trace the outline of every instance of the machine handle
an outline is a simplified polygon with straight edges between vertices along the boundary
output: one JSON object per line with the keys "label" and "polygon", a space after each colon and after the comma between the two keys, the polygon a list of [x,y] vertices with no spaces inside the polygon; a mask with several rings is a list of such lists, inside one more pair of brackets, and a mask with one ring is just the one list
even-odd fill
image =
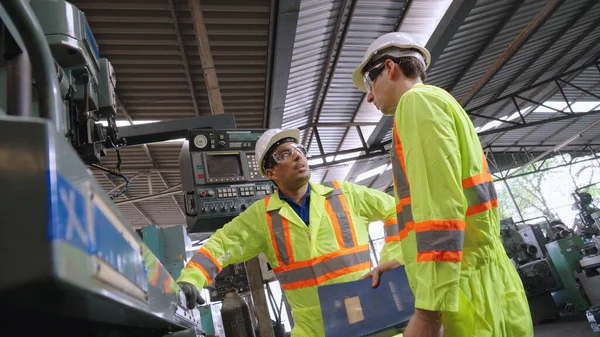
{"label": "machine handle", "polygon": [[62,128],[60,123],[61,119],[60,115],[63,108],[54,60],[49,46],[40,24],[28,1],[4,1],[1,3],[18,31],[29,55],[40,98],[40,117],[48,119],[52,121],[57,132],[61,134]]}
{"label": "machine handle", "polygon": [[[197,212],[195,210],[195,204],[194,193],[193,191],[191,192],[184,192],[183,196],[184,202],[184,206],[185,214],[189,217],[193,217],[197,216]],[[188,199],[188,195],[192,195],[192,199]],[[191,209],[192,211],[189,210]]]}

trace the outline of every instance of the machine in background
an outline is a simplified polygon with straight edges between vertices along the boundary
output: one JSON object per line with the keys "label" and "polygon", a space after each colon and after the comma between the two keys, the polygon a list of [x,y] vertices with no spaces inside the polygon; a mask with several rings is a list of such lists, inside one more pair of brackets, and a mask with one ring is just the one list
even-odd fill
{"label": "machine in background", "polygon": [[587,241],[592,239],[595,236],[600,235],[600,209],[595,206],[593,202],[593,198],[590,193],[587,192],[588,188],[597,184],[592,184],[576,189],[572,196],[576,201],[572,208],[579,211],[575,223],[577,228],[576,233]]}
{"label": "machine in background", "polygon": [[[539,222],[540,218],[529,219],[515,224],[511,219],[505,219],[501,221],[501,235],[505,249],[519,273],[527,295],[533,319],[536,324],[544,320],[560,315],[569,315],[586,312],[593,305],[597,304],[600,285],[599,269],[600,265],[599,247],[593,247],[581,237],[576,235],[560,221],[549,221],[543,217],[544,221]],[[600,244],[600,237],[593,240]]]}

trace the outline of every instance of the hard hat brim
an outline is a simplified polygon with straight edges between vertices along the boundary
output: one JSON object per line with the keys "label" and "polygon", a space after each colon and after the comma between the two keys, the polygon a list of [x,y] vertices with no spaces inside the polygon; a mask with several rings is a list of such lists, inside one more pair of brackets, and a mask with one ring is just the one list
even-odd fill
{"label": "hard hat brim", "polygon": [[366,93],[367,92],[366,88],[364,84],[363,73],[363,69],[366,65],[371,59],[373,55],[370,55],[369,57],[364,60],[363,61],[354,71],[352,76],[352,80],[355,86],[360,90]]}
{"label": "hard hat brim", "polygon": [[425,62],[425,70],[427,70],[429,66],[431,61],[431,57],[428,50],[422,47],[412,45],[392,44],[382,46],[370,54],[365,57],[362,62],[354,71],[352,76],[352,80],[355,86],[360,90],[367,93],[367,90],[364,83],[363,74],[363,68],[370,62],[374,55],[379,51],[387,48],[394,47],[402,49],[415,49],[419,51],[422,55]]}
{"label": "hard hat brim", "polygon": [[259,173],[263,176],[265,176],[265,171],[263,167],[263,162],[265,157],[269,151],[272,146],[279,141],[285,138],[294,138],[298,144],[300,141],[300,129],[286,129],[288,130],[283,130],[272,136],[264,151],[261,155],[258,162],[259,166]]}

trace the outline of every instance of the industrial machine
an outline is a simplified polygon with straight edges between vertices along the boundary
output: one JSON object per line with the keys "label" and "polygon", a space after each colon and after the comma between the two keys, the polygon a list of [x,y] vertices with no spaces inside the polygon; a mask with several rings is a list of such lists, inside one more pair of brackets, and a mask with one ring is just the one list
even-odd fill
{"label": "industrial machine", "polygon": [[524,285],[527,295],[534,323],[560,315],[569,315],[585,312],[592,306],[600,303],[600,236],[589,239],[584,236],[577,235],[560,221],[544,221],[532,224],[530,222],[539,218],[535,218],[515,223],[510,219],[501,220],[501,235],[506,252],[513,261]]}
{"label": "industrial machine", "polygon": [[592,195],[586,191],[589,187],[596,185],[595,183],[590,185],[576,189],[573,195],[576,202],[572,208],[579,211],[579,213],[576,218],[576,223],[578,235],[582,236],[585,239],[591,239],[593,236],[600,235],[600,210],[594,205]]}
{"label": "industrial machine", "polygon": [[148,225],[141,228],[141,235],[144,242],[163,265],[169,274],[176,280],[180,275],[181,271],[184,267],[189,254],[187,253],[186,248],[191,246],[191,241],[184,226],[180,225],[164,228],[154,225]]}
{"label": "industrial machine", "polygon": [[[152,251],[130,226],[90,173],[90,169],[100,169],[127,179],[116,169],[108,169],[100,165],[106,149],[129,145],[124,134],[131,135],[133,140],[141,142],[145,135],[155,141],[165,140],[196,127],[213,128],[235,128],[233,115],[203,117],[161,125],[162,130],[148,132],[153,126],[118,131],[115,122],[118,101],[114,91],[117,79],[109,61],[99,57],[99,50],[83,13],[68,2],[44,0],[21,1],[7,0],[0,3],[2,61],[0,65],[0,87],[9,91],[0,90],[0,174],[0,188],[5,196],[0,214],[0,267],[4,272],[0,280],[0,335],[26,335],[65,336],[67,329],[78,336],[202,336],[199,311],[186,309],[185,299],[173,277],[181,264],[183,256],[169,252],[159,259],[160,251]],[[166,231],[162,231],[163,245],[171,240]],[[25,317],[36,324],[20,324]],[[182,226],[177,236],[181,240],[184,234]],[[106,119],[106,127],[98,121]]]}
{"label": "industrial machine", "polygon": [[247,208],[253,203],[270,195],[275,191],[273,184],[267,179],[260,175],[257,160],[254,153],[255,143],[265,130],[191,130],[180,153],[180,168],[183,186],[188,228],[194,232],[200,232],[213,231],[221,227]]}
{"label": "industrial machine", "polygon": [[[554,241],[547,244],[548,255],[552,261],[561,280],[564,288],[553,295],[558,305],[566,309],[566,313],[584,312],[588,309],[590,305],[585,293],[576,275],[581,272],[582,268],[579,262],[583,257],[582,252],[586,245],[581,238],[577,236],[573,236],[568,238]],[[572,305],[574,310],[570,310]]]}

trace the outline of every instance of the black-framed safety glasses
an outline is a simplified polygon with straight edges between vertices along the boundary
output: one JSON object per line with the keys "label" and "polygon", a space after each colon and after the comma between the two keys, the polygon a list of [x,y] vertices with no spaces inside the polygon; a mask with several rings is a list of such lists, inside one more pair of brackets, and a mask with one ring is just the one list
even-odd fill
{"label": "black-framed safety glasses", "polygon": [[[385,56],[380,58],[374,62],[375,64],[371,66],[363,74],[363,78],[365,87],[370,94],[373,84],[376,79],[382,72],[385,68],[385,61],[391,60],[395,63],[399,62],[397,58],[390,56]],[[367,69],[367,67],[364,68]]]}

